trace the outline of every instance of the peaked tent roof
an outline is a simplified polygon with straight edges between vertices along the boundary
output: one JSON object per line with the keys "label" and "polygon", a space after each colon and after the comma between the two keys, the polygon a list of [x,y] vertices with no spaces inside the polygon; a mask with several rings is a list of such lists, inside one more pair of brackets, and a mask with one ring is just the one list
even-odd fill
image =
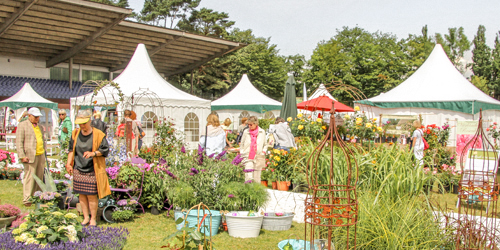
{"label": "peaked tent roof", "polygon": [[33,107],[40,107],[49,108],[55,110],[59,109],[57,103],[52,102],[44,98],[37,93],[33,89],[29,83],[25,83],[24,85],[16,94],[9,98],[0,102],[0,106],[6,106],[14,110],[22,108]]}
{"label": "peaked tent roof", "polygon": [[336,101],[336,100],[329,92],[324,85],[325,84],[320,84],[318,88],[315,91],[308,99],[309,100],[320,97],[320,96],[325,95],[331,99]]}
{"label": "peaked tent roof", "polygon": [[[131,96],[140,89],[146,89],[157,94],[165,106],[202,106],[209,107],[210,101],[195,96],[187,93],[173,86],[165,80],[163,78],[156,70],[152,63],[144,44],[138,44],[135,52],[127,66],[119,76],[112,81],[119,84],[118,85],[125,96]],[[102,100],[104,93],[116,93],[116,90],[112,87],[106,87],[108,91],[100,91],[96,99],[97,101]],[[141,98],[145,102],[149,102],[148,98]],[[78,105],[85,104],[83,103],[77,103]],[[141,103],[145,105],[149,103]]]}
{"label": "peaked tent roof", "polygon": [[281,110],[282,103],[268,97],[261,92],[256,88],[253,85],[249,80],[247,74],[243,74],[242,78],[236,87],[228,93],[222,97],[212,102],[212,110],[222,110],[227,109],[252,111],[260,113],[264,113],[270,110]]}
{"label": "peaked tent roof", "polygon": [[491,109],[500,109],[500,102],[484,93],[467,80],[455,67],[449,59],[440,44],[436,44],[432,52],[420,68],[405,81],[390,91],[368,99],[357,102],[383,108],[398,108],[405,107],[432,108],[449,110],[472,114],[478,113],[480,109],[486,110]]}

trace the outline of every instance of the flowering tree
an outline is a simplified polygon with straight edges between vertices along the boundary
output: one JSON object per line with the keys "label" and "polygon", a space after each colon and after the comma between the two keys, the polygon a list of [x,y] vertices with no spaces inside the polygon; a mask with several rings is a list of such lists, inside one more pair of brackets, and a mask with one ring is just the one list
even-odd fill
{"label": "flowering tree", "polygon": [[314,140],[321,139],[324,135],[327,129],[327,125],[320,116],[315,119],[309,115],[307,118],[301,113],[299,113],[296,118],[288,117],[286,121],[290,122],[290,127],[294,136],[299,137],[308,137]]}

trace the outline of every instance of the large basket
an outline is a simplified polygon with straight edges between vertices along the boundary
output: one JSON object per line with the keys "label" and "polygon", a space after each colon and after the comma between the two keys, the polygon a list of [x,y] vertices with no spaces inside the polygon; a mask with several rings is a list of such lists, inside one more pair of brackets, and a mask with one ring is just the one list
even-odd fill
{"label": "large basket", "polygon": [[282,231],[290,229],[291,227],[294,215],[292,214],[293,215],[283,216],[264,216],[262,225],[262,229],[268,230],[271,231]]}
{"label": "large basket", "polygon": [[251,238],[258,237],[262,224],[263,219],[264,217],[260,215],[256,214],[255,216],[248,216],[248,210],[243,212],[237,212],[236,216],[231,213],[225,215],[228,228],[228,232],[230,236],[234,237],[243,238]]}

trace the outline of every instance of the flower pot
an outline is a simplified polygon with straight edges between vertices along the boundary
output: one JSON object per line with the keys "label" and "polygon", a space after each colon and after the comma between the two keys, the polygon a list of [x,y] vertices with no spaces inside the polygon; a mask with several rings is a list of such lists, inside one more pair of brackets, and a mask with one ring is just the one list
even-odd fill
{"label": "flower pot", "polygon": [[156,206],[152,206],[151,209],[151,213],[154,215],[159,215],[159,211]]}
{"label": "flower pot", "polygon": [[276,190],[277,188],[277,183],[278,182],[274,181],[272,183],[272,189]]}
{"label": "flower pot", "polygon": [[290,229],[293,221],[294,214],[286,216],[277,216],[276,217],[274,213],[265,213],[265,215],[262,224],[262,229],[268,230],[271,231],[282,231]]}
{"label": "flower pot", "polygon": [[450,185],[442,185],[444,186],[439,186],[439,193],[442,194],[450,192]]}
{"label": "flower pot", "polygon": [[14,220],[15,220],[17,216],[11,216],[13,217],[0,218],[0,228],[9,227]]}
{"label": "flower pot", "polygon": [[267,180],[263,181],[261,179],[261,184],[266,187],[268,187],[268,181]]}
{"label": "flower pot", "polygon": [[288,188],[288,190],[292,189],[293,191],[292,182],[290,181],[286,181]]}
{"label": "flower pot", "polygon": [[286,181],[279,181],[277,182],[278,190],[283,191],[288,191],[289,189],[289,187]]}
{"label": "flower pot", "polygon": [[[209,210],[201,210],[198,218],[198,210],[193,209],[189,213],[186,219],[186,212],[176,211],[175,210],[174,217],[176,221],[179,217],[184,217],[185,221],[181,223],[176,225],[177,230],[180,230],[184,225],[187,220],[188,226],[192,228],[197,227],[203,218],[205,212],[208,214],[202,224],[200,228],[200,232],[204,233],[206,236],[210,236],[210,228],[205,228],[204,226],[210,227],[210,218],[212,218],[212,223],[211,230],[212,236],[217,234],[219,229],[222,217],[219,211],[213,210],[207,211]],[[210,215],[211,212],[211,217]]]}
{"label": "flower pot", "polygon": [[222,225],[223,232],[224,231],[228,232],[226,231],[228,231],[227,222],[223,222]]}
{"label": "flower pot", "polygon": [[262,224],[263,219],[264,217],[260,215],[256,214],[256,216],[248,216],[249,211],[243,211],[239,212],[226,214],[226,220],[228,227],[228,231],[229,235],[233,237],[244,238],[251,238],[258,237]]}
{"label": "flower pot", "polygon": [[458,194],[459,192],[459,185],[453,185],[452,188],[452,193],[454,194]]}

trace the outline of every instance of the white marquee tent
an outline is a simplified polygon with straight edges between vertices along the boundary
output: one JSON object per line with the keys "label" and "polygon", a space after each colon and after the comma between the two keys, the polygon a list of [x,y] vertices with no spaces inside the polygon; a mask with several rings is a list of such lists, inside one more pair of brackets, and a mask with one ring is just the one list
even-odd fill
{"label": "white marquee tent", "polygon": [[[467,80],[455,67],[449,59],[440,44],[436,44],[432,52],[420,68],[405,81],[393,89],[387,92],[371,98],[357,102],[363,109],[372,111],[375,118],[381,115],[422,115],[424,124],[435,124],[440,126],[449,121],[451,126],[455,126],[457,121],[470,120],[477,120],[479,117],[479,110],[483,109],[483,119],[488,122],[497,121],[500,116],[500,102],[484,93]],[[456,136],[453,129],[450,138],[449,144],[454,145]]]}
{"label": "white marquee tent", "polygon": [[[41,108],[42,113],[45,113],[45,117],[42,118],[44,122],[43,122],[48,129],[52,129],[52,134],[49,133],[49,137],[55,133],[54,129],[57,127],[57,121],[55,126],[53,126],[52,122],[58,120],[57,112],[58,108],[57,104],[42,97],[33,89],[29,83],[25,83],[23,87],[14,95],[9,98],[4,100],[0,102],[0,107],[7,107],[14,110],[17,120],[21,117],[22,113],[30,107],[37,107]],[[50,115],[52,117],[50,119],[46,116]],[[7,109],[5,113],[8,113]],[[49,126],[49,120],[51,124]]]}
{"label": "white marquee tent", "polygon": [[[145,128],[146,136],[145,144],[151,143],[153,134],[153,120],[161,118],[161,116],[173,118],[176,128],[182,131],[186,134],[186,141],[191,149],[197,146],[200,128],[204,126],[206,118],[210,113],[210,101],[191,95],[176,88],[169,83],[157,72],[152,63],[144,44],[138,44],[137,48],[128,65],[118,77],[114,79],[125,96],[125,102],[133,102],[133,109]],[[71,99],[72,109],[80,105],[93,105],[97,106],[110,104],[110,100],[120,100],[117,96],[118,92],[114,87],[107,86],[94,97],[91,104],[92,93]],[[141,98],[135,97],[135,101],[133,95],[142,91],[154,94]],[[119,110],[121,105],[117,104],[117,111],[123,111]],[[161,105],[154,100],[161,100]]]}
{"label": "white marquee tent", "polygon": [[336,101],[336,100],[330,93],[326,88],[324,85],[325,84],[320,84],[318,88],[315,91],[308,99],[309,100],[320,97],[320,96],[324,95],[330,98],[331,99]]}
{"label": "white marquee tent", "polygon": [[241,118],[253,115],[259,117],[275,117],[279,115],[282,103],[266,96],[256,88],[253,85],[245,73],[236,87],[224,96],[212,102],[212,111],[216,111],[221,121],[225,120],[226,118],[230,118],[233,123],[233,129],[235,129],[239,126]]}

